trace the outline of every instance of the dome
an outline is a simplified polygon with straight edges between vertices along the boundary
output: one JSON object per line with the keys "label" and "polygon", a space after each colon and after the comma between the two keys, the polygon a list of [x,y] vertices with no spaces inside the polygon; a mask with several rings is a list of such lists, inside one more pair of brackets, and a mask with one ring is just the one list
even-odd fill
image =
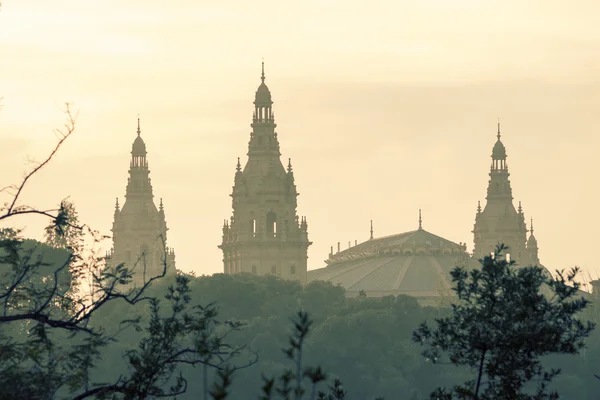
{"label": "dome", "polygon": [[147,153],[145,144],[142,138],[138,135],[134,141],[133,143],[132,150],[132,155],[137,156],[145,156]]}
{"label": "dome", "polygon": [[450,272],[459,264],[472,269],[480,264],[468,256],[465,245],[458,244],[421,229],[415,231],[369,240],[333,255],[326,261],[328,265],[324,268],[308,271],[308,281],[324,280],[344,287],[348,297],[356,297],[363,289],[368,297],[381,297],[389,295],[409,295],[423,299],[437,299],[452,292],[452,281]]}
{"label": "dome", "polygon": [[492,158],[495,159],[506,159],[507,156],[505,147],[502,142],[498,139],[493,148]]}
{"label": "dome", "polygon": [[267,86],[263,81],[258,88],[256,92],[255,99],[255,105],[265,105],[269,106],[273,103],[272,102],[271,94]]}

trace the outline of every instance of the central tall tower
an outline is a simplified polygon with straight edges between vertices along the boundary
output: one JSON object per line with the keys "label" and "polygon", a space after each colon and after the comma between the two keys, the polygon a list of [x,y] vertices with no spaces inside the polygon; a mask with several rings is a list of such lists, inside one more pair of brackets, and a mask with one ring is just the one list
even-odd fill
{"label": "central tall tower", "polygon": [[248,160],[243,169],[238,158],[232,194],[233,214],[229,221],[225,220],[223,227],[222,244],[218,246],[223,252],[224,273],[229,274],[245,272],[263,275],[272,274],[306,283],[307,275],[307,250],[311,243],[308,238],[306,217],[299,218],[297,214],[297,192],[290,159],[286,171],[280,159],[280,149],[272,107],[273,103],[270,92],[265,82],[264,61],[262,65],[261,83],[255,95],[252,130],[248,147]]}
{"label": "central tall tower", "polygon": [[[490,179],[488,185],[485,209],[482,210],[480,205],[478,205],[474,229],[474,249],[473,253],[476,258],[482,258],[492,252],[498,243],[503,243],[509,247],[508,252],[511,259],[522,265],[529,265],[534,257],[530,254],[533,249],[533,241],[531,249],[527,250],[527,229],[524,214],[520,202],[517,210],[513,204],[513,198],[506,159],[507,155],[505,147],[501,140],[500,125],[498,122],[497,140],[493,148],[491,168],[489,173]],[[535,243],[535,261],[537,264],[537,243]]]}

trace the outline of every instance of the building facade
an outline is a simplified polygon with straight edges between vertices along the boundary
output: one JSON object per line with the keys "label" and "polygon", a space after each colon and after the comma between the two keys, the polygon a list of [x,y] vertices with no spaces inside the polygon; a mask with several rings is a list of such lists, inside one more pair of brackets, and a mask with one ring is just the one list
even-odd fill
{"label": "building facade", "polygon": [[115,266],[123,263],[133,274],[133,284],[140,287],[151,278],[162,274],[166,267],[167,274],[175,274],[175,256],[174,251],[166,246],[167,230],[164,207],[161,198],[158,210],[153,200],[153,193],[148,165],[146,146],[141,136],[140,121],[138,117],[137,136],[134,141],[132,147],[128,181],[126,191],[124,204],[121,208],[117,199],[115,207],[112,232],[113,236],[113,247],[107,255],[108,265]]}
{"label": "building facade", "polygon": [[247,155],[248,159],[243,169],[238,158],[232,193],[233,214],[229,220],[225,220],[222,231],[222,243],[218,247],[223,251],[224,273],[229,274],[244,272],[262,275],[271,274],[305,283],[307,278],[307,250],[311,243],[308,238],[307,223],[306,217],[300,218],[297,214],[297,191],[290,159],[286,168],[282,165],[279,142],[272,107],[273,103],[270,91],[265,83],[264,66],[263,62],[260,84],[255,94],[254,109]]}

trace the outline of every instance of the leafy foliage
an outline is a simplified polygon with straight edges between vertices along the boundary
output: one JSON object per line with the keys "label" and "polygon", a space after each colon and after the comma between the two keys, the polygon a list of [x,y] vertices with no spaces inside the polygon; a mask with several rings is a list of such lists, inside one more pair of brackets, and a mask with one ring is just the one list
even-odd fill
{"label": "leafy foliage", "polygon": [[[555,353],[577,354],[584,346],[584,340],[594,328],[594,322],[583,323],[574,316],[585,308],[589,301],[583,298],[572,299],[577,293],[579,286],[574,280],[579,270],[575,267],[566,277],[561,272],[556,279],[547,279],[540,267],[514,268],[514,261],[508,262],[503,256],[504,246],[500,245],[493,256],[488,256],[481,260],[482,269],[469,271],[458,267],[451,272],[458,303],[452,305],[452,315],[436,320],[437,329],[433,330],[424,322],[414,333],[413,338],[416,342],[429,345],[422,355],[435,363],[441,361],[441,352],[447,352],[451,364],[468,366],[477,372],[475,378],[449,391],[439,388],[430,398],[489,399],[558,399],[557,391],[548,391],[548,384],[560,373],[560,369],[544,369],[540,357]],[[529,394],[527,383],[537,381],[537,388]]]}
{"label": "leafy foliage", "polygon": [[[307,379],[310,383],[310,400],[345,400],[347,392],[343,390],[341,381],[336,378],[328,393],[317,390],[317,385],[327,379],[327,374],[319,367],[309,367],[303,368],[303,352],[306,339],[313,321],[309,317],[308,313],[300,311],[292,319],[294,328],[289,338],[289,347],[282,349],[286,357],[294,362],[295,370],[285,368],[278,378],[268,378],[263,375],[263,385],[260,400],[273,400],[277,399],[286,400],[302,400],[307,390],[305,385]],[[214,400],[225,400],[228,394],[227,390],[231,384],[231,378],[233,374],[231,370],[226,370],[219,373],[218,378],[211,393]],[[383,400],[382,397],[375,400]]]}

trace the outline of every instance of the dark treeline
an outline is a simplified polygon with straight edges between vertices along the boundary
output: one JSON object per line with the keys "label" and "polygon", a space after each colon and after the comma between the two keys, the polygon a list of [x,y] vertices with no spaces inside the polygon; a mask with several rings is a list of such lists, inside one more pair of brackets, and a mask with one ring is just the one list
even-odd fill
{"label": "dark treeline", "polygon": [[[231,275],[218,274],[208,277],[191,277],[192,303],[205,304],[216,302],[220,320],[233,319],[244,323],[243,329],[228,336],[229,342],[236,345],[248,345],[247,352],[238,355],[238,362],[242,363],[254,353],[259,355],[258,363],[234,372],[229,399],[256,398],[262,385],[262,375],[275,376],[291,366],[281,350],[286,347],[291,330],[290,317],[300,309],[308,312],[314,321],[307,339],[304,358],[310,365],[319,365],[333,377],[340,378],[350,399],[371,399],[381,396],[387,399],[427,399],[433,389],[440,386],[450,387],[472,378],[472,372],[450,364],[434,366],[421,355],[422,348],[411,340],[411,335],[421,322],[451,314],[450,308],[432,307],[421,307],[415,298],[407,296],[376,298],[345,298],[343,289],[324,282],[314,282],[302,287],[299,283],[281,280],[273,276],[256,276],[247,274]],[[593,373],[600,370],[600,334],[596,331],[586,340],[588,348],[579,355],[560,355],[543,358],[547,366],[561,368],[562,372],[554,381],[551,387],[557,388],[562,399],[597,399],[600,383]],[[141,333],[130,330],[119,335],[119,341],[103,349],[106,362],[92,375],[94,381],[111,381],[124,371],[123,351],[136,346]],[[208,368],[205,382],[202,367],[183,367],[188,381],[187,392],[177,399],[202,399],[204,382],[212,386],[216,370]],[[124,316],[122,312],[148,314],[147,307],[141,306],[134,310],[129,306],[115,302],[98,314],[95,322],[116,329]],[[150,290],[148,295],[159,297],[173,281],[163,277]],[[595,308],[593,304],[580,315],[582,319],[597,320]]]}

